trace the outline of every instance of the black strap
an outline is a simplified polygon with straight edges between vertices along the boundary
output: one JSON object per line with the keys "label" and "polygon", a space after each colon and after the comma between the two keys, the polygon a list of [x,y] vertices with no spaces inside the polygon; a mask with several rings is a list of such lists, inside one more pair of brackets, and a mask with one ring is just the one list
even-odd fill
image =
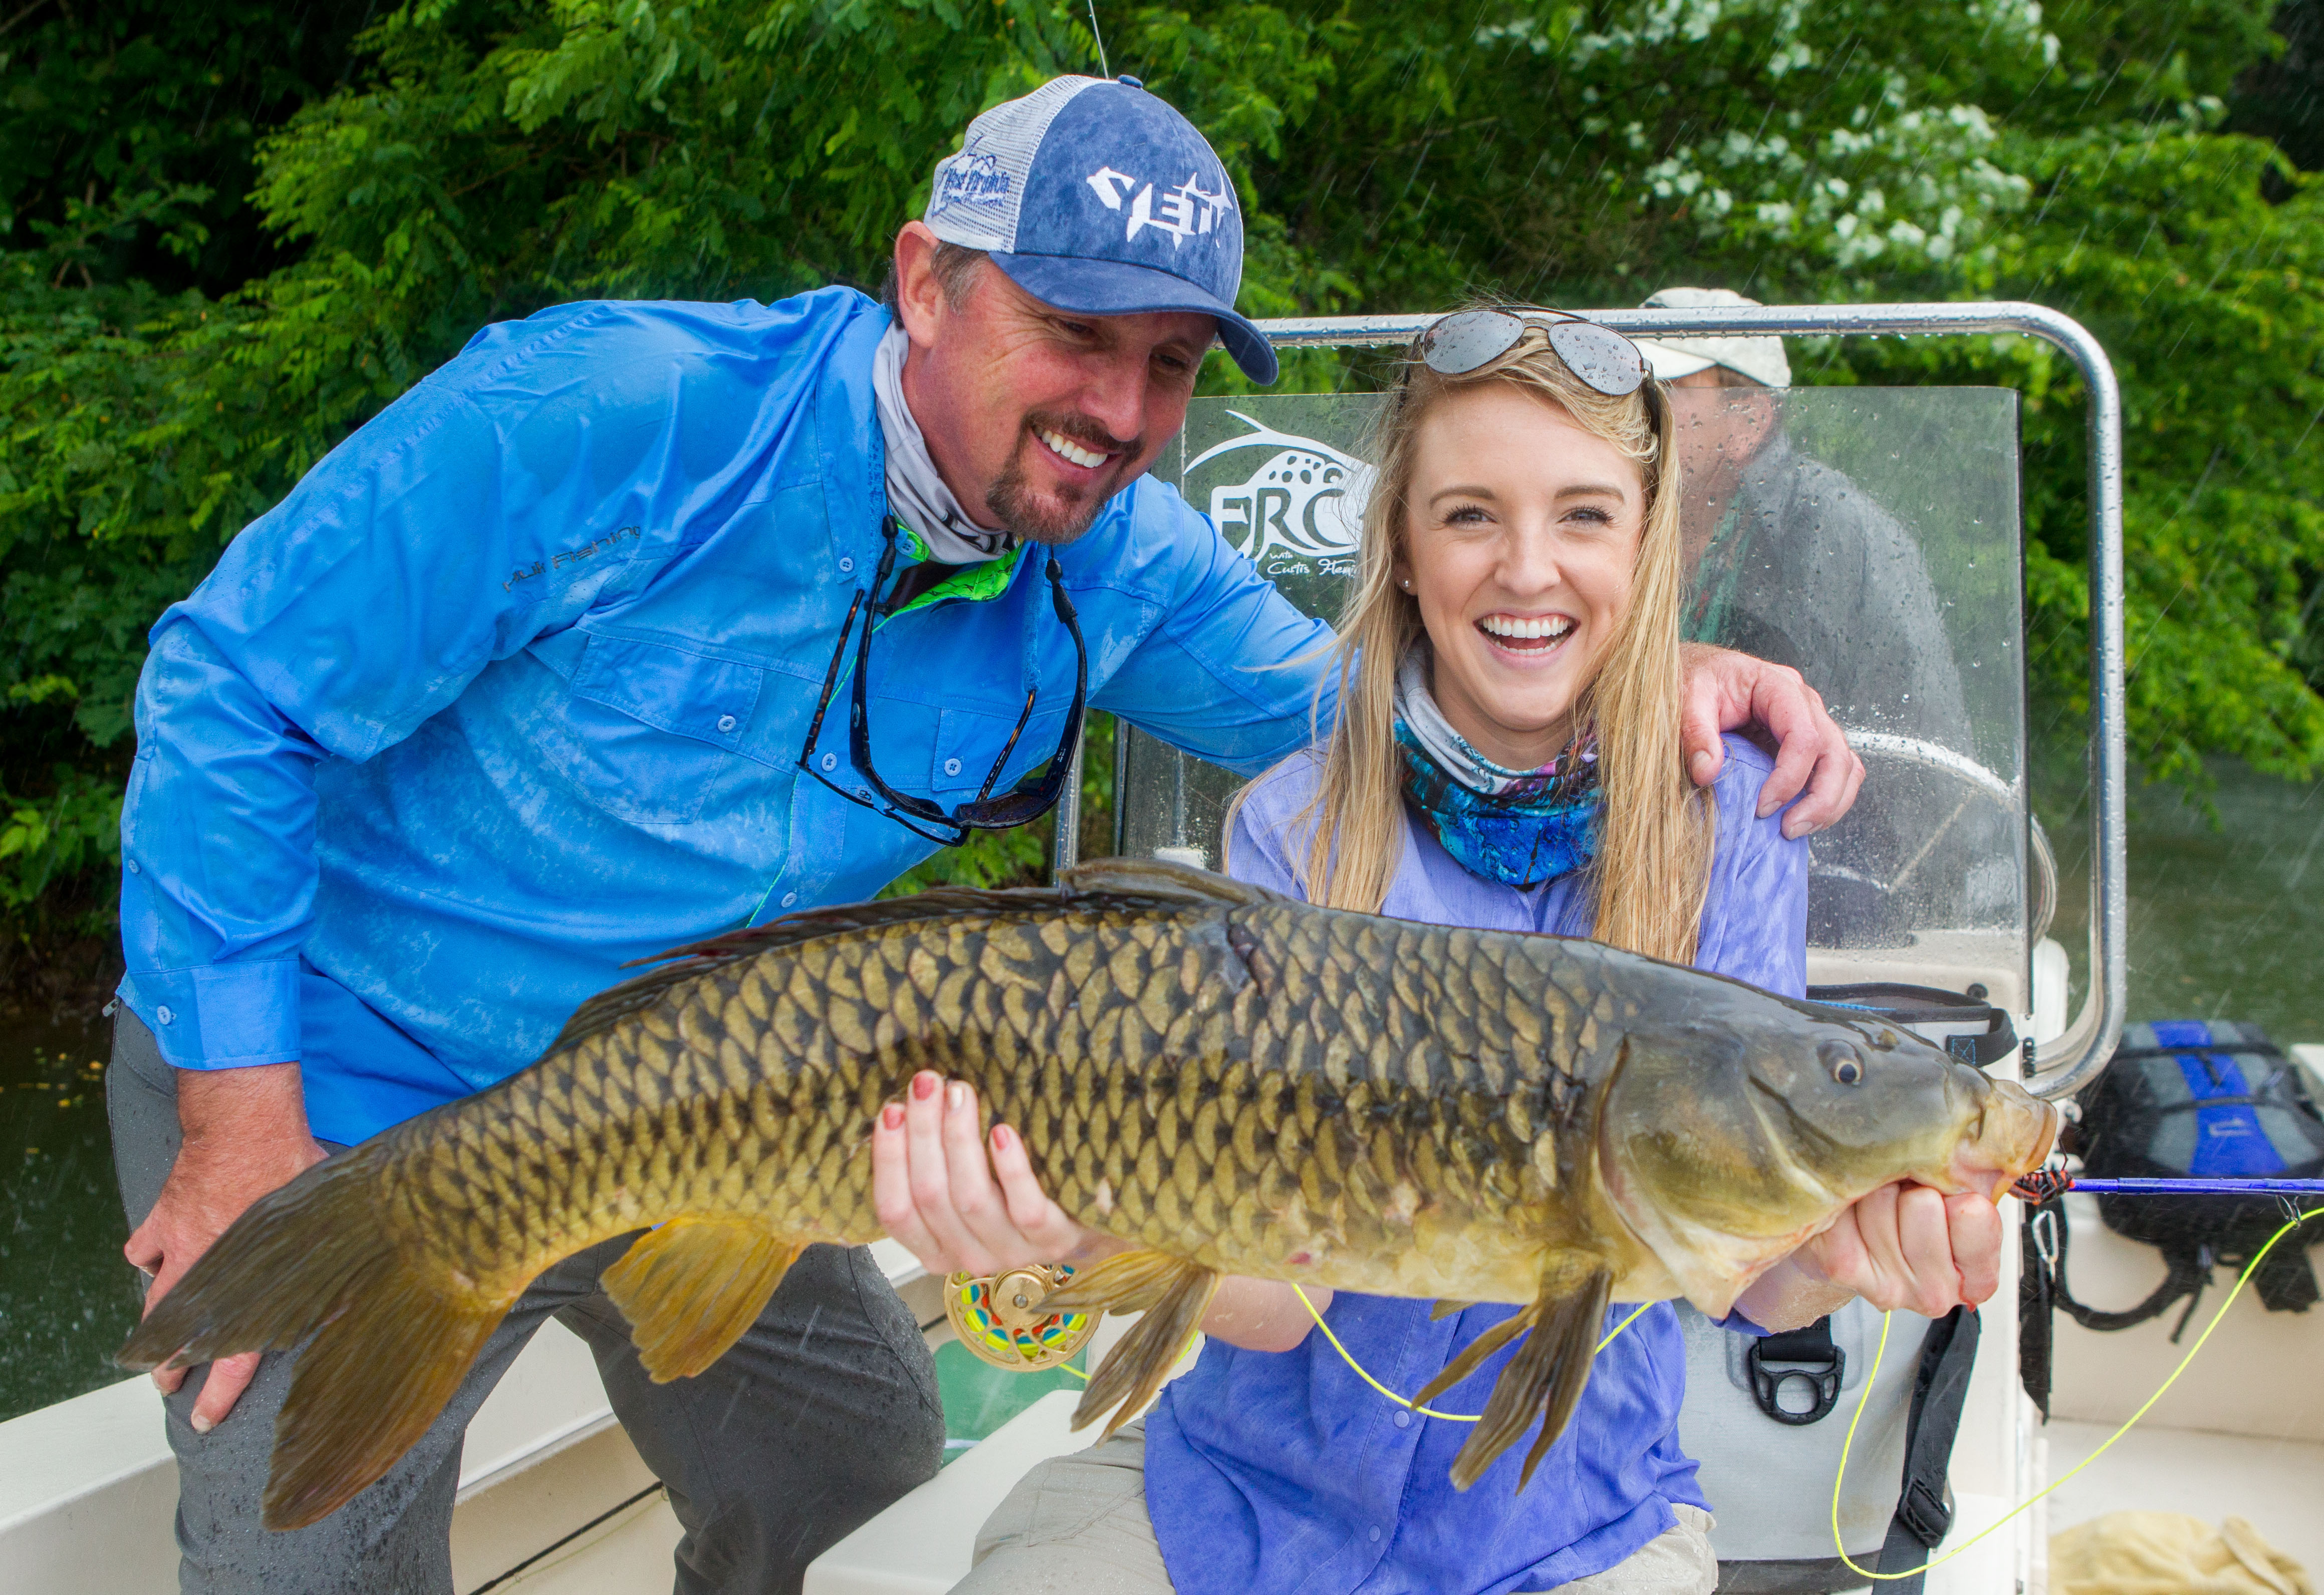
{"label": "black strap", "polygon": [[2022,1221],[2021,1269],[2018,1294],[2019,1321],[2019,1374],[2023,1388],[2046,1424],[2050,1418],[2054,1340],[2053,1312],[2056,1303],[2057,1235],[2067,1220],[2062,1204],[2054,1201],[2042,1204],[2024,1202]]}
{"label": "black strap", "polygon": [[[1947,1484],[1950,1458],[1960,1423],[1980,1329],[1978,1314],[1965,1307],[1959,1307],[1931,1324],[1923,1341],[1907,1425],[1905,1456],[1899,1502],[1882,1551],[1877,1571],[1888,1574],[1923,1567],[1950,1525],[1954,1511]],[[1883,1582],[1882,1590],[1898,1595],[1921,1595],[1926,1574],[1917,1571],[1908,1577]]]}
{"label": "black strap", "polygon": [[2124,1330],[2156,1318],[2183,1297],[2188,1303],[2170,1338],[2176,1344],[2209,1283],[2212,1260],[2204,1247],[2191,1253],[2177,1247],[2161,1247],[2167,1272],[2164,1279],[2146,1299],[2129,1309],[2116,1312],[2091,1308],[2074,1299],[2067,1284],[2067,1262],[2071,1235],[2061,1203],[2055,1203],[2055,1222],[2043,1227],[2043,1237],[2052,1249],[2050,1253],[2036,1252],[2026,1258],[2025,1266],[2043,1269],[2049,1275],[2049,1298],[2085,1328],[2103,1332]]}

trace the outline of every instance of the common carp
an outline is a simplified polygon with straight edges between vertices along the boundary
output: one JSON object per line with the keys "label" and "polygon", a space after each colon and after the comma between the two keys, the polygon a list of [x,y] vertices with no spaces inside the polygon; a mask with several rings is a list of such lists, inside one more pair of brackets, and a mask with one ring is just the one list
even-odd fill
{"label": "common carp", "polygon": [[2054,1110],[1889,1025],[1578,940],[1433,926],[1311,906],[1204,872],[1115,859],[1072,871],[1056,889],[941,890],[874,904],[811,911],[703,943],[585,1004],[540,1062],[488,1090],[423,1114],[317,1166],[251,1207],[152,1310],[121,1356],[134,1368],[304,1346],[278,1425],[264,1521],[287,1529],[320,1519],[387,1470],[435,1418],[527,1283],[574,1251],[644,1229],[602,1278],[656,1380],[704,1370],[752,1322],[803,1247],[876,1238],[868,1134],[922,1068],[972,1082],[993,1118],[1015,1126],[1045,1186],[1068,1214],[1133,1247],[1082,1271],[1049,1304],[1146,1313],[1089,1382],[1075,1426],[1116,1409],[1116,1425],[1156,1391],[1226,1273],[1411,1297],[1522,1303],[1430,1386],[1445,1387],[1523,1334],[1453,1471],[1463,1488],[1539,1419],[1527,1471],[1561,1431],[1583,1386],[1607,1303],[1684,1296],[1711,1315],[1862,1194],[1897,1179],[1996,1196],[2047,1154]]}

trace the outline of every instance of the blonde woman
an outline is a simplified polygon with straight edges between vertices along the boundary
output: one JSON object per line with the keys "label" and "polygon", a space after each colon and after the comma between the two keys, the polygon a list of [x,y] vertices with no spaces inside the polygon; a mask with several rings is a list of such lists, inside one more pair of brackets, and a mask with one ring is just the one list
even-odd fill
{"label": "blonde woman", "polygon": [[[1340,628],[1341,715],[1323,746],[1288,760],[1248,788],[1231,822],[1230,873],[1318,903],[1430,922],[1591,937],[1797,996],[1803,990],[1806,847],[1754,811],[1771,762],[1738,740],[1710,792],[1686,779],[1679,744],[1679,519],[1669,404],[1634,346],[1608,329],[1560,313],[1508,309],[1444,317],[1418,342],[1383,415],[1357,588]],[[1468,1428],[1411,1412],[1368,1386],[1285,1284],[1231,1279],[1214,1299],[1200,1364],[1166,1389],[1143,1427],[1034,1470],[988,1523],[967,1590],[1172,1590],[1186,1595],[1569,1590],[1596,1595],[1710,1595],[1716,1582],[1709,1514],[1675,1429],[1685,1362],[1674,1309],[1653,1307],[1600,1354],[1572,1420],[1520,1494],[1521,1443],[1462,1494],[1446,1478]],[[1745,1333],[1806,1323],[1853,1295],[1933,1314],[1989,1295],[1997,1284],[2000,1224],[1991,1202],[1895,1188],[1875,1194],[1747,1292],[1729,1326]],[[978,1233],[994,1254],[1095,1256],[1114,1243],[1087,1237],[1042,1196],[1005,1127],[980,1157],[973,1098],[927,1077],[875,1139],[875,1159],[908,1174],[928,1227]],[[1513,1308],[1483,1304],[1436,1320],[1425,1302],[1311,1292],[1351,1359],[1392,1390],[1416,1392]],[[1478,1412],[1510,1352],[1499,1354],[1432,1405],[1443,1412]]]}

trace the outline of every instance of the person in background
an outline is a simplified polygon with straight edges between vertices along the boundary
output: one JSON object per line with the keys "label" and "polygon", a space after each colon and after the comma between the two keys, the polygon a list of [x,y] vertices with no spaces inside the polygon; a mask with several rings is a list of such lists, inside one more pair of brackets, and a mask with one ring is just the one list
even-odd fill
{"label": "person in background", "polygon": [[[1784,401],[1793,376],[1781,338],[1727,335],[1638,339],[1655,376],[1677,390],[1678,454],[1686,487],[1682,521],[1684,567],[1693,586],[1682,625],[1687,639],[1732,648],[1801,670],[1846,725],[1906,731],[1966,752],[1969,746],[1961,682],[1938,598],[1917,542],[1890,514],[1848,477],[1800,452],[1784,425]],[[1672,286],[1651,295],[1642,308],[1687,309],[1757,304],[1731,290]]]}

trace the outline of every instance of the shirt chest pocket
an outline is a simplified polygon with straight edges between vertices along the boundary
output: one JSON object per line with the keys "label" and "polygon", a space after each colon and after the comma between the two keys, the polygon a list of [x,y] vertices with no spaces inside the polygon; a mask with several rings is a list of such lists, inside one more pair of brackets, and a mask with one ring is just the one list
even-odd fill
{"label": "shirt chest pocket", "polygon": [[592,801],[622,819],[649,824],[683,824],[697,820],[711,802],[731,807],[738,786],[774,773],[742,754],[766,682],[762,669],[706,657],[659,644],[593,635],[570,678],[558,762]]}
{"label": "shirt chest pocket", "polygon": [[[1019,710],[998,713],[947,707],[939,713],[929,787],[938,801],[951,806],[975,798],[1017,726]],[[1066,719],[1063,700],[1054,709],[1038,706],[1009,751],[1007,761],[991,790],[994,795],[1009,791],[1028,772],[1047,762],[1056,749]]]}

